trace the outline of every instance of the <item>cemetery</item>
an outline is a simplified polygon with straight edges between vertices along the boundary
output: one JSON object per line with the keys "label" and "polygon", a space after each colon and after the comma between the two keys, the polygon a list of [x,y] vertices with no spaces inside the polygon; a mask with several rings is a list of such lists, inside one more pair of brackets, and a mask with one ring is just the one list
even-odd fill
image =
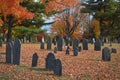
{"label": "cemetery", "polygon": [[13,1],[7,0],[0,0],[0,80],[120,80],[120,12],[120,0],[46,0],[11,0]]}

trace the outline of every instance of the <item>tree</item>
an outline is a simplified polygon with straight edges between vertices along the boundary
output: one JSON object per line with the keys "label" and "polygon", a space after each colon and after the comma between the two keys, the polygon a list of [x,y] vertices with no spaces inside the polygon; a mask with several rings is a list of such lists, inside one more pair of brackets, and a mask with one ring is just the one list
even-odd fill
{"label": "tree", "polygon": [[12,27],[14,27],[16,25],[20,24],[23,20],[28,19],[32,19],[34,16],[34,14],[30,12],[25,8],[20,5],[21,1],[22,0],[11,0],[13,1],[7,0],[1,0],[0,3],[0,13],[1,19],[4,25],[5,23],[8,29],[7,37],[7,41],[12,38]]}
{"label": "tree", "polygon": [[[65,28],[66,24],[65,26],[65,21],[62,19],[55,21],[52,25],[51,30],[52,34],[56,34],[53,36],[57,35],[58,36],[65,37],[66,36],[66,32],[67,32]],[[82,38],[82,34],[81,33],[80,34],[81,28],[79,25],[71,36],[71,38],[77,38],[81,39]],[[70,27],[72,27],[71,25]]]}
{"label": "tree", "polygon": [[56,11],[56,13],[57,13],[55,18],[57,19],[55,20],[62,20],[64,21],[65,29],[65,34],[64,38],[65,37],[67,41],[65,42],[69,42],[69,41],[71,37],[72,34],[73,36],[73,34],[77,28],[77,27],[84,26],[83,24],[85,23],[87,18],[87,14],[84,14],[80,12],[80,11],[82,7],[79,1],[77,0],[47,0],[48,1],[46,2],[46,0],[42,1],[45,3],[47,3],[47,4],[46,5],[46,10],[48,13],[52,11]]}
{"label": "tree", "polygon": [[[113,14],[115,14],[118,8],[118,2],[115,1],[115,0],[88,0],[88,4],[82,4],[86,6],[86,8],[82,10],[83,12],[87,12],[91,14],[94,16],[95,19],[98,20],[100,24],[100,35],[101,35],[101,37],[103,37],[105,33],[104,31],[106,30],[104,28],[105,28],[104,22],[107,20],[107,21],[112,23],[113,21],[110,21],[110,17],[111,17],[111,20],[115,20],[115,19],[113,19],[113,17],[110,16],[113,16]],[[114,26],[109,24],[110,25],[109,28]],[[119,19],[116,17],[116,19]],[[115,21],[114,21],[115,22]],[[99,38],[100,38],[100,37]]]}

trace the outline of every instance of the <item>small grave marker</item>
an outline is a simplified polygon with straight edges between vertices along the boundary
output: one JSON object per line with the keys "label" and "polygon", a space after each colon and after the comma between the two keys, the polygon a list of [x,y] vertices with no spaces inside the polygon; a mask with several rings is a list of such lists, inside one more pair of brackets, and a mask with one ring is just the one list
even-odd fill
{"label": "small grave marker", "polygon": [[34,53],[32,59],[32,67],[36,67],[37,65],[38,57],[37,53]]}

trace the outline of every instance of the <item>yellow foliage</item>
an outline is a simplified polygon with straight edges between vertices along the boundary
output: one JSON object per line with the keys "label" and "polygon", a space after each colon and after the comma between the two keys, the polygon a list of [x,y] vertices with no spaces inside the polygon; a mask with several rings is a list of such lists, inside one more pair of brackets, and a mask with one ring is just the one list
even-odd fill
{"label": "yellow foliage", "polygon": [[93,20],[92,23],[93,27],[94,25],[94,30],[93,30],[95,34],[95,37],[98,39],[100,36],[100,24],[99,20]]}

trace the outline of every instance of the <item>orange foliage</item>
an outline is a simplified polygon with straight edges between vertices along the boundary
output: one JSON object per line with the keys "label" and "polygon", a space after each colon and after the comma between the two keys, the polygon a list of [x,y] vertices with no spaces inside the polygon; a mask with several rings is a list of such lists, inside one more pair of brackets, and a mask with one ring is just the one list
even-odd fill
{"label": "orange foliage", "polygon": [[[51,30],[52,33],[58,33],[56,34],[63,37],[66,36],[67,33],[65,32],[67,32],[65,22],[62,18],[61,20],[58,20],[52,25]],[[82,38],[82,34],[80,33],[81,27],[79,25],[71,36],[73,38],[80,38],[81,39]],[[70,26],[71,29],[73,26]]]}
{"label": "orange foliage", "polygon": [[49,12],[53,10],[60,11],[61,9],[65,9],[66,7],[69,8],[74,6],[78,4],[78,0],[46,0],[48,1],[44,0],[41,0],[41,2],[46,3],[47,1],[46,8],[46,12]]}
{"label": "orange foliage", "polygon": [[5,22],[6,20],[7,15],[13,14],[12,15],[19,19],[19,23],[20,22],[27,18],[32,19],[34,16],[34,14],[30,12],[28,12],[26,8],[24,8],[21,6],[20,5],[21,0],[0,0],[0,12],[4,17]]}

